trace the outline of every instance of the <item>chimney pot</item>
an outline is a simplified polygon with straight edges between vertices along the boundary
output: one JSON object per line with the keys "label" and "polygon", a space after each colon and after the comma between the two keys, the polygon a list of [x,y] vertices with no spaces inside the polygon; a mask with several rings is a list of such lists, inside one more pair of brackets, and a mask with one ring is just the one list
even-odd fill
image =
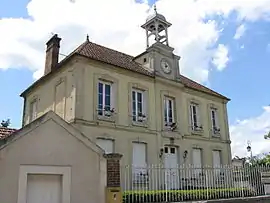
{"label": "chimney pot", "polygon": [[61,38],[59,38],[57,34],[54,34],[48,41],[46,44],[47,48],[46,49],[46,53],[45,66],[44,75],[48,74],[56,68],[58,64],[59,56],[60,44]]}

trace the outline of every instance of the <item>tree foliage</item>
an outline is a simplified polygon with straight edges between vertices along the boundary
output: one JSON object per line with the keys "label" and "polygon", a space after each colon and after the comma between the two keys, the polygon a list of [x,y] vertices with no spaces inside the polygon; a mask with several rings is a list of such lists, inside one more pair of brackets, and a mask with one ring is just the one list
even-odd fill
{"label": "tree foliage", "polygon": [[6,119],[8,120],[2,120],[1,125],[1,127],[5,127],[5,128],[9,127],[10,123],[10,119]]}
{"label": "tree foliage", "polygon": [[270,139],[270,130],[268,133],[264,135],[265,140],[266,139]]}
{"label": "tree foliage", "polygon": [[270,165],[270,153],[266,154],[265,154],[252,157],[252,160],[250,161],[253,166],[261,166]]}

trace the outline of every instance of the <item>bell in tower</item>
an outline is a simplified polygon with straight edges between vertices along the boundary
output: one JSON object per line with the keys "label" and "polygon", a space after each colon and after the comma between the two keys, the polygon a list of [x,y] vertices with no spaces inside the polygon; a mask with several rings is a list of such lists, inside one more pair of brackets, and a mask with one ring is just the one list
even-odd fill
{"label": "bell in tower", "polygon": [[171,23],[167,22],[166,18],[162,15],[157,12],[156,5],[154,7],[154,14],[150,15],[147,19],[145,24],[141,26],[142,28],[146,30],[147,48],[150,46],[150,39],[153,35],[155,41],[166,45],[169,46],[168,37],[168,29],[171,25]]}

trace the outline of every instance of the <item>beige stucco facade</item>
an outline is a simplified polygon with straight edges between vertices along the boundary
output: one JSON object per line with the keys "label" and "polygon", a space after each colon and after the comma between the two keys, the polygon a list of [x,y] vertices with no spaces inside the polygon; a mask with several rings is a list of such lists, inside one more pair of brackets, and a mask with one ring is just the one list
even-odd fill
{"label": "beige stucco facade", "polygon": [[[49,78],[35,87],[25,95],[25,105],[23,117],[24,124],[29,123],[30,105],[33,100],[37,99],[37,117],[41,116],[51,110],[56,112],[66,121],[73,124],[88,137],[94,140],[97,138],[107,138],[114,141],[114,151],[123,154],[123,164],[132,164],[132,142],[143,142],[147,144],[147,163],[152,164],[160,163],[160,149],[166,145],[172,145],[178,147],[179,164],[185,163],[192,164],[191,152],[193,148],[199,148],[203,150],[202,159],[203,165],[212,165],[212,150],[221,150],[221,156],[222,164],[230,164],[231,160],[231,154],[229,130],[228,126],[227,105],[228,100],[205,93],[184,87],[181,83],[159,77],[154,78],[83,57],[75,56],[59,70],[61,71],[56,72]],[[97,117],[97,83],[99,79],[105,80],[113,82],[113,103],[115,110],[114,116],[109,119],[104,119]],[[147,120],[143,126],[132,123],[131,118],[131,87],[143,89],[146,93],[146,108]],[[163,102],[164,96],[169,96],[175,98],[175,119],[177,124],[177,128],[174,132],[167,131],[164,127],[163,118],[164,114],[163,109]],[[200,119],[204,130],[195,133],[191,130],[189,104],[194,101],[199,104]],[[220,137],[212,137],[210,117],[210,107],[217,107],[220,132]],[[188,152],[187,158],[183,158],[184,150]]]}
{"label": "beige stucco facade", "polygon": [[28,183],[27,180],[29,174],[37,174],[44,175],[49,174],[62,175],[62,193],[63,197],[61,202],[69,203],[70,202],[82,202],[80,203],[98,202],[105,203],[105,198],[104,194],[106,186],[106,161],[103,157],[103,151],[78,131],[53,113],[49,113],[26,126],[9,139],[7,144],[0,147],[0,202],[11,203],[26,203],[26,196]]}

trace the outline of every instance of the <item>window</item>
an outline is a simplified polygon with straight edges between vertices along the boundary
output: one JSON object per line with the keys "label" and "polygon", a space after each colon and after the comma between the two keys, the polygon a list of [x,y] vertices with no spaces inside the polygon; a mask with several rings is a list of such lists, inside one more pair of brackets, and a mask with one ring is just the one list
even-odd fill
{"label": "window", "polygon": [[142,122],[146,120],[145,110],[144,105],[144,92],[139,90],[133,89],[132,92],[132,120],[138,122]]}
{"label": "window", "polygon": [[112,107],[112,93],[111,95],[112,88],[112,84],[107,82],[101,81],[99,81],[98,86],[98,115],[100,116],[104,116],[109,117],[114,113],[114,109]]}
{"label": "window", "polygon": [[219,134],[220,130],[220,128],[218,126],[218,118],[217,109],[213,108],[211,108],[210,112],[211,116],[211,120],[212,130],[214,134]]}
{"label": "window", "polygon": [[164,120],[165,126],[169,126],[175,122],[174,113],[174,99],[167,97],[165,97],[164,102]]}
{"label": "window", "polygon": [[190,117],[192,130],[201,130],[202,128],[201,124],[200,126],[199,113],[199,105],[194,103],[191,103],[190,108]]}
{"label": "window", "polygon": [[114,141],[109,139],[104,139],[98,138],[96,144],[105,151],[106,154],[113,153],[114,151]]}
{"label": "window", "polygon": [[30,103],[30,121],[32,121],[36,119],[37,115],[37,100],[36,99],[34,100]]}

